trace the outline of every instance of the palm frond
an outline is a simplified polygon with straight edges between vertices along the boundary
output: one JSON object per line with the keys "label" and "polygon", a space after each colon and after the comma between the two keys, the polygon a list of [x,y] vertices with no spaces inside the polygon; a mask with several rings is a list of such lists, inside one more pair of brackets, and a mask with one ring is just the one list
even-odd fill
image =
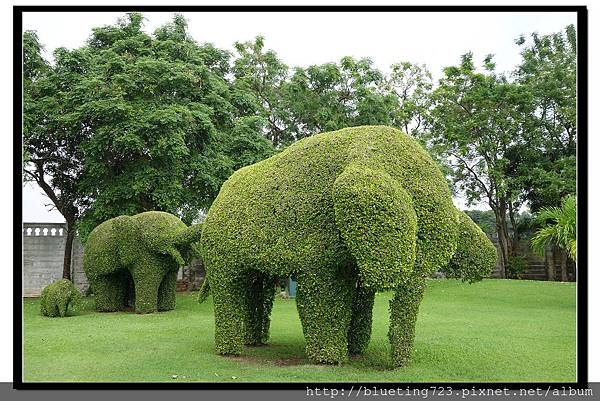
{"label": "palm frond", "polygon": [[543,256],[545,248],[549,243],[553,243],[566,250],[570,258],[576,260],[576,222],[577,218],[576,209],[576,198],[572,194],[563,199],[561,207],[552,207],[542,208],[538,214],[537,219],[542,226],[536,233],[531,240],[531,248],[538,254]]}

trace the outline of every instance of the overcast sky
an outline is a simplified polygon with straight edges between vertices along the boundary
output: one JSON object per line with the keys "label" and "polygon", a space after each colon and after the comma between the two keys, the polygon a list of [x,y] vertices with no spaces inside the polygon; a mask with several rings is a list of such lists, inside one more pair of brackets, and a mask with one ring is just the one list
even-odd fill
{"label": "overcast sky", "polygon": [[[386,71],[392,63],[404,61],[426,64],[436,79],[440,77],[444,67],[456,64],[462,54],[472,50],[477,63],[481,63],[486,54],[493,53],[499,71],[511,71],[520,61],[519,48],[513,41],[522,34],[528,35],[534,32],[545,34],[561,31],[567,24],[576,24],[576,13],[513,13],[279,13],[195,13],[183,13],[188,20],[190,34],[197,42],[210,42],[220,48],[233,50],[233,42],[250,40],[259,35],[265,36],[266,48],[274,49],[282,61],[291,67],[339,61],[342,56],[367,57],[372,59],[376,67]],[[47,50],[46,57],[50,59],[52,51],[58,47],[75,48],[82,46],[94,27],[112,24],[123,14],[114,12],[72,13],[23,13],[23,26],[25,30],[35,30]],[[59,222],[64,220],[56,211],[48,212],[45,206],[49,201],[36,186],[26,185],[23,192],[23,221]],[[145,13],[145,31],[151,33],[159,26],[172,19],[172,13]],[[455,199],[458,207],[464,206],[460,199]]]}

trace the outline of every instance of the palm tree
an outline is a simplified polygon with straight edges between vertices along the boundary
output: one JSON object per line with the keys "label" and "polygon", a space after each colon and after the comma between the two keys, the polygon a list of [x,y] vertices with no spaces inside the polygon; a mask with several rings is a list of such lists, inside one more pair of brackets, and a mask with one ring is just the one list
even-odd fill
{"label": "palm tree", "polygon": [[542,227],[536,232],[531,241],[532,249],[537,253],[543,256],[547,245],[552,244],[556,245],[563,251],[561,257],[561,273],[563,281],[567,280],[566,269],[567,256],[576,262],[576,198],[572,194],[563,199],[561,207],[556,207],[542,208],[536,218]]}

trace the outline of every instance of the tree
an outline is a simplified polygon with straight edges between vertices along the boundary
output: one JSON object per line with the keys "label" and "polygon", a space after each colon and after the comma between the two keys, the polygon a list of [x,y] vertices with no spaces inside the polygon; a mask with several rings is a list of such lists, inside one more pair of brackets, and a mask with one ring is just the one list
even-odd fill
{"label": "tree", "polygon": [[[574,261],[576,261],[576,200],[575,196],[570,195],[564,198],[561,207],[546,207],[541,209],[536,219],[542,227],[537,231],[531,241],[531,245],[533,250],[540,255],[544,255],[546,246],[550,244],[556,245],[563,250],[565,254]],[[566,257],[561,257],[561,273],[563,281],[567,281],[567,268]]]}
{"label": "tree", "polygon": [[240,94],[239,99],[244,99],[244,110],[247,114],[261,117],[267,123],[263,134],[277,147],[284,143],[289,143],[294,140],[294,129],[290,120],[289,112],[283,104],[282,87],[287,79],[288,67],[279,59],[274,51],[270,50],[264,51],[264,38],[258,35],[253,42],[236,42],[235,47],[238,54],[234,61],[232,70],[235,78],[234,85],[236,92]]}
{"label": "tree", "polygon": [[477,224],[488,237],[493,237],[496,233],[496,220],[493,211],[489,210],[481,211],[483,210],[466,210],[463,212],[472,219],[475,224]]}
{"label": "tree", "polygon": [[[158,29],[152,37],[142,31],[142,15],[129,13],[127,20],[121,20],[118,25],[94,29],[87,48],[90,55],[89,71],[75,91],[81,102],[77,109],[80,120],[88,124],[93,134],[85,145],[86,192],[93,201],[84,212],[79,226],[84,235],[99,223],[115,216],[153,210],[164,211],[178,215],[187,225],[198,217],[201,210],[210,206],[222,183],[239,165],[237,157],[244,157],[246,162],[254,162],[270,155],[271,144],[259,134],[260,124],[241,117],[239,111],[232,102],[232,89],[225,79],[227,56],[210,45],[200,46],[186,34],[186,20],[177,15],[172,22]],[[240,133],[245,134],[243,143],[233,137]],[[244,150],[250,148],[255,157],[249,159]]]}
{"label": "tree", "polygon": [[423,140],[429,126],[429,110],[431,106],[431,93],[433,86],[433,82],[431,74],[425,65],[413,64],[409,62],[402,62],[391,65],[391,72],[389,76],[386,80],[386,90],[390,92],[397,100],[393,121],[393,125],[399,127],[405,132],[418,139]]}
{"label": "tree", "polygon": [[85,198],[80,189],[83,176],[82,162],[83,157],[80,145],[88,135],[87,131],[79,126],[72,113],[72,99],[66,92],[80,79],[84,54],[77,52],[69,53],[59,50],[55,55],[56,61],[52,66],[42,58],[43,48],[35,32],[28,31],[23,34],[23,152],[24,156],[23,171],[25,180],[33,181],[40,187],[65,219],[67,228],[63,264],[63,278],[70,279],[72,245],[75,234],[77,220],[80,214],[80,206]]}
{"label": "tree", "polygon": [[396,126],[421,139],[422,133],[426,130],[429,104],[429,93],[432,88],[432,78],[426,66],[404,62],[393,65],[391,75],[386,75],[374,67],[371,60],[345,57],[338,63],[328,63],[294,68],[291,74],[287,65],[282,62],[273,50],[265,50],[264,38],[259,36],[253,41],[235,43],[237,54],[233,64],[234,84],[246,113],[260,117],[266,121],[265,136],[271,140],[276,147],[284,147],[297,140],[320,132],[335,130],[350,126],[376,124]]}
{"label": "tree", "polygon": [[444,69],[445,74],[433,94],[432,124],[428,143],[433,151],[448,160],[453,180],[459,190],[465,194],[468,202],[486,201],[494,213],[500,248],[504,267],[508,266],[516,238],[516,230],[509,231],[509,224],[516,228],[516,215],[521,203],[521,189],[518,181],[508,173],[509,161],[507,156],[516,147],[520,147],[524,144],[533,112],[532,107],[531,96],[524,87],[510,81],[503,75],[495,73],[495,66],[491,55],[484,58],[484,72],[475,71],[472,53],[463,55],[460,65]]}
{"label": "tree", "polygon": [[[150,210],[166,211],[179,216],[188,225],[212,202],[222,183],[234,170],[246,163],[252,163],[272,155],[272,145],[261,135],[262,121],[243,115],[237,92],[225,78],[229,71],[229,54],[210,45],[198,45],[187,35],[185,18],[178,16],[150,36],[142,31],[143,19],[142,14],[130,13],[115,25],[95,28],[86,46],[74,50],[58,49],[55,53],[56,63],[49,66],[53,87],[49,87],[44,98],[38,99],[25,109],[25,120],[35,117],[39,123],[26,128],[26,142],[32,158],[29,165],[35,166],[35,152],[50,150],[50,154],[59,155],[61,163],[51,171],[44,165],[44,177],[51,172],[54,182],[62,178],[73,164],[78,174],[69,183],[76,196],[74,219],[83,241],[96,224],[118,215],[128,215]],[[58,207],[64,208],[58,197],[52,201]]]}
{"label": "tree", "polygon": [[372,61],[368,59],[361,59],[357,60],[350,57],[345,57],[338,63],[328,63],[321,65],[313,65],[306,68],[297,67],[284,88],[285,104],[292,114],[296,132],[295,139],[300,139],[319,132],[337,130],[345,127],[361,125],[392,125],[397,104],[395,96],[389,92],[385,92],[385,84],[384,75],[378,70],[372,66]]}
{"label": "tree", "polygon": [[545,206],[560,206],[562,200],[566,195],[575,193],[576,171],[576,142],[577,136],[576,113],[576,50],[576,31],[574,25],[569,25],[561,32],[541,36],[535,33],[531,35],[531,43],[522,36],[515,42],[522,47],[522,61],[516,72],[517,82],[526,87],[532,95],[536,110],[534,116],[536,125],[530,139],[524,148],[512,156],[516,174],[523,176],[524,199],[528,201],[532,210],[536,211]]}

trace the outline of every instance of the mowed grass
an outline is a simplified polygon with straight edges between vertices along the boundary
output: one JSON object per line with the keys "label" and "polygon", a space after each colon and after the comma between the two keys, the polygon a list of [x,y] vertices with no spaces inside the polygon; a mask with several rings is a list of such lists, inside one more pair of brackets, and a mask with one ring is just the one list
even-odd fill
{"label": "mowed grass", "polygon": [[93,309],[93,298],[86,299],[82,309],[70,313],[67,318],[49,318],[40,316],[38,299],[24,299],[24,381],[129,381],[272,382],[334,382],[338,381],[387,382],[506,381],[513,382],[576,381],[576,318],[575,285],[570,283],[500,280],[486,280],[472,285],[453,280],[430,280],[419,314],[413,358],[409,366],[390,370],[388,357],[389,345],[387,337],[389,293],[378,294],[375,304],[372,339],[366,354],[340,366],[313,365],[305,358],[302,331],[294,300],[276,300],[272,313],[271,338],[269,346],[246,348],[241,357],[222,357],[214,353],[214,323],[212,298],[200,305],[193,295],[178,295],[176,310],[148,315],[128,313],[96,313]]}

